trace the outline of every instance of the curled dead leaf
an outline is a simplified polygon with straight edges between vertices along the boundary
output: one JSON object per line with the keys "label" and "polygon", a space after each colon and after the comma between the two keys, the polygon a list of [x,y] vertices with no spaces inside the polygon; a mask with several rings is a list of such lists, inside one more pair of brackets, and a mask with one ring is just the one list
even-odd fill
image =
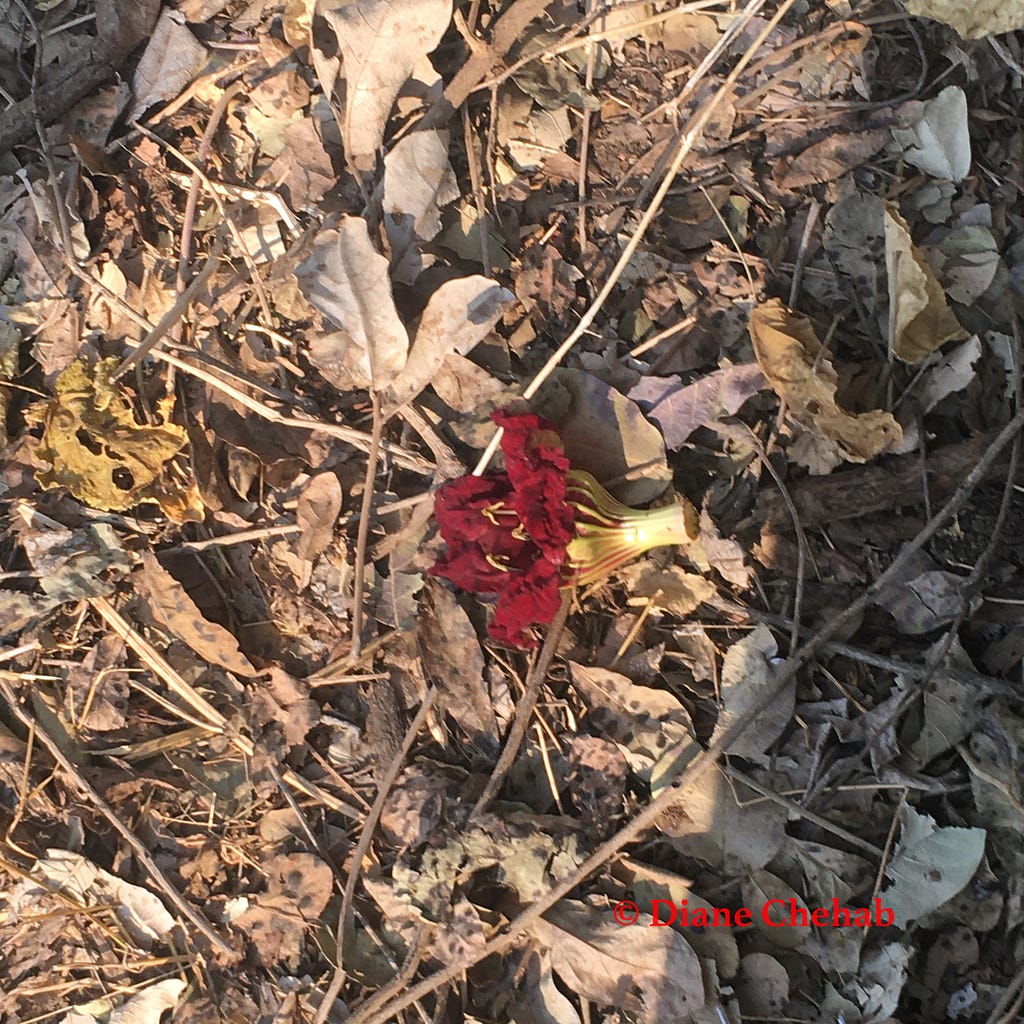
{"label": "curled dead leaf", "polygon": [[942,287],[919,249],[913,244],[908,226],[893,203],[887,203],[884,213],[886,265],[888,275],[890,305],[895,308],[895,330],[891,343],[894,354],[906,363],[916,363],[949,340],[963,340],[968,336],[948,306]]}
{"label": "curled dead leaf", "polygon": [[902,429],[891,413],[876,409],[859,415],[841,409],[836,400],[838,376],[808,320],[790,310],[779,300],[773,299],[756,308],[751,315],[749,328],[759,366],[773,389],[787,405],[790,416],[813,435],[822,464],[831,469],[843,461],[862,463],[896,446],[902,439]]}

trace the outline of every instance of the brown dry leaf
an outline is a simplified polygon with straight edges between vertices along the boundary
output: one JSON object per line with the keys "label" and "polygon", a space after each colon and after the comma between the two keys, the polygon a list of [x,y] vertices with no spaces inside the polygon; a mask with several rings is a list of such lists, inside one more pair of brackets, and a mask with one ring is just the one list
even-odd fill
{"label": "brown dry leaf", "polygon": [[297,502],[296,521],[301,530],[296,550],[297,557],[311,563],[329,547],[333,538],[333,531],[342,506],[343,496],[340,482],[334,473],[326,472],[314,476],[304,487]]}
{"label": "brown dry leaf", "polygon": [[162,13],[137,67],[133,80],[135,99],[126,119],[133,120],[154,104],[174,98],[192,81],[206,63],[207,52],[184,23],[183,16],[166,8]]}
{"label": "brown dry leaf", "polygon": [[517,1024],[580,1024],[580,1018],[572,1002],[560,991],[553,978],[550,957],[546,952],[532,951],[529,956],[521,998],[510,1008],[510,1015]]}
{"label": "brown dry leaf", "polygon": [[895,309],[895,337],[889,340],[894,354],[906,363],[916,363],[948,341],[965,339],[967,335],[948,306],[943,289],[920,250],[913,244],[908,226],[893,203],[886,203],[884,219],[886,263],[889,285],[889,302]]}
{"label": "brown dry leaf", "polygon": [[[771,664],[777,653],[776,641],[767,626],[760,624],[750,634],[729,648],[723,661],[721,680],[722,706],[712,739],[712,743],[736,723],[751,718],[754,708],[773,683]],[[775,696],[769,706],[756,712],[754,720],[728,749],[728,753],[757,760],[778,737],[791,719],[795,704],[795,681],[791,680],[788,686]]]}
{"label": "brown dry leaf", "polygon": [[167,421],[162,427],[140,426],[133,415],[131,405],[109,377],[118,361],[110,358],[90,368],[84,359],[76,361],[56,379],[55,394],[42,413],[44,431],[38,455],[51,463],[51,469],[38,472],[37,479],[44,488],[65,487],[85,505],[108,511],[125,511],[141,503],[159,504],[167,515],[179,522],[188,515],[188,505],[193,503],[193,495],[184,493],[165,476],[166,464],[187,444],[186,430]]}
{"label": "brown dry leaf", "polygon": [[268,967],[284,962],[294,964],[300,956],[304,932],[317,924],[331,896],[333,881],[333,872],[320,858],[308,853],[273,856],[262,865],[267,881],[267,891],[255,897],[250,907],[233,922],[249,933],[261,962]]}
{"label": "brown dry leaf", "polygon": [[735,987],[740,1008],[744,1015],[766,1019],[777,1019],[789,1001],[790,981],[786,969],[778,960],[766,953],[750,953],[743,957]]}
{"label": "brown dry leaf", "polygon": [[1011,32],[1024,28],[1024,0],[905,0],[908,11],[913,15],[932,18],[950,26],[963,37],[971,39]]}
{"label": "brown dry leaf", "polygon": [[450,591],[432,579],[424,582],[424,595],[418,621],[419,647],[426,675],[436,681],[442,696],[442,705],[468,736],[483,751],[497,750],[499,741],[497,723],[484,676],[484,660],[476,632],[467,614]]}
{"label": "brown dry leaf", "polygon": [[599,482],[614,481],[608,489],[626,505],[642,505],[659,497],[671,483],[672,475],[667,465],[664,441],[659,430],[645,418],[637,404],[593,375],[570,367],[555,370],[531,404],[537,412],[554,422],[562,438],[567,456],[574,467],[591,473]]}
{"label": "brown dry leaf", "polygon": [[653,608],[666,610],[681,617],[689,615],[716,592],[714,584],[700,575],[689,573],[674,565],[661,570],[653,568],[649,562],[641,562],[620,571],[630,597],[629,604],[635,606],[644,606],[650,603]]}
{"label": "brown dry leaf", "polygon": [[644,378],[628,393],[631,399],[638,402],[648,415],[662,430],[667,448],[674,451],[679,449],[698,428],[735,414],[748,399],[766,386],[763,374],[755,364],[738,364],[715,371],[688,385],[682,385],[679,378]]}
{"label": "brown dry leaf", "polygon": [[515,298],[512,293],[486,277],[471,276],[447,281],[432,294],[422,315],[405,365],[388,391],[387,404],[389,408],[400,406],[415,397],[428,385],[449,354],[466,355],[486,337],[504,309]]}
{"label": "brown dry leaf", "polygon": [[831,181],[862,165],[886,145],[891,139],[890,129],[876,129],[855,134],[834,134],[810,146],[784,165],[776,174],[776,181],[780,188],[789,189],[805,188],[810,185]]}
{"label": "brown dry leaf", "polygon": [[337,229],[324,230],[314,241],[311,254],[298,268],[296,275],[300,288],[311,304],[340,326],[341,331],[314,338],[310,345],[310,359],[319,371],[340,390],[372,387],[379,391],[392,383],[405,365],[409,348],[409,337],[395,307],[388,272],[388,261],[373,248],[365,221],[360,217],[343,216]]}
{"label": "brown dry leaf", "polygon": [[660,758],[670,749],[695,747],[693,726],[689,714],[678,699],[666,690],[635,684],[626,676],[608,669],[570,662],[573,686],[588,708],[587,720],[589,731],[601,733],[620,744],[632,770],[641,778],[648,779]]}
{"label": "brown dry leaf", "polygon": [[643,1022],[684,1021],[704,1006],[705,993],[700,960],[680,933],[671,928],[644,927],[646,915],[642,915],[635,928],[624,928],[616,924],[609,914],[574,901],[561,900],[533,925],[531,931],[538,942],[549,950],[553,970],[578,996],[603,1004],[609,1004],[638,1015]]}
{"label": "brown dry leaf", "polygon": [[808,320],[790,310],[779,300],[773,299],[752,310],[749,328],[759,366],[772,387],[787,405],[790,416],[810,432],[819,445],[823,465],[833,468],[842,461],[864,463],[897,445],[902,440],[902,429],[890,413],[879,410],[858,414],[847,413],[836,402],[838,376]]}
{"label": "brown dry leaf", "polygon": [[223,627],[204,618],[181,584],[163,568],[151,551],[142,554],[142,571],[135,576],[136,588],[148,599],[149,607],[155,618],[199,656],[208,662],[248,679],[255,673],[254,667],[241,652],[234,636]]}
{"label": "brown dry leaf", "polygon": [[[368,171],[374,167],[377,153],[383,142],[385,126],[399,92],[412,73],[419,59],[435,49],[452,17],[452,0],[355,0],[333,6],[318,5],[317,13],[336,38],[320,47],[315,39],[312,49],[316,69],[325,93],[331,96],[340,70],[344,77],[344,111],[341,130],[347,156],[360,171]],[[336,48],[343,58],[342,66],[326,53]]]}

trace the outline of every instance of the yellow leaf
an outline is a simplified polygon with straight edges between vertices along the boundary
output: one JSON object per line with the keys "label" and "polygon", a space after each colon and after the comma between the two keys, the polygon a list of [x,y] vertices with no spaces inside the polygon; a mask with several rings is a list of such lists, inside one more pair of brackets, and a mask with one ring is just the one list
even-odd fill
{"label": "yellow leaf", "polygon": [[794,313],[778,300],[771,300],[752,311],[749,328],[758,364],[772,388],[786,404],[790,417],[813,434],[820,462],[826,472],[843,461],[863,463],[898,444],[902,438],[902,428],[890,413],[879,410],[854,415],[841,408],[836,401],[838,376],[808,320]]}
{"label": "yellow leaf", "polygon": [[906,363],[916,363],[949,340],[967,338],[966,334],[947,304],[944,291],[918,248],[913,245],[908,227],[893,203],[886,203],[884,217],[886,264],[888,276],[890,305],[895,308],[894,337],[891,341],[894,354]]}
{"label": "yellow leaf", "polygon": [[155,503],[178,522],[187,515],[189,506],[195,508],[194,488],[186,490],[166,475],[167,464],[187,444],[186,430],[169,422],[159,427],[138,425],[128,400],[109,378],[118,360],[107,359],[90,368],[85,360],[77,360],[56,379],[55,395],[42,414],[44,430],[38,455],[52,466],[38,473],[38,481],[45,488],[65,487],[82,503],[101,510],[124,511],[141,503]]}

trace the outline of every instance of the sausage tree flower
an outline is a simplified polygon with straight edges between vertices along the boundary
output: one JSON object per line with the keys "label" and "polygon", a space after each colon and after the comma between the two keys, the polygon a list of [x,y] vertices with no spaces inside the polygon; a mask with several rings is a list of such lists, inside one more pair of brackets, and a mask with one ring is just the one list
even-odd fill
{"label": "sausage tree flower", "polygon": [[492,417],[503,428],[502,445],[506,467],[503,472],[460,477],[441,487],[435,496],[435,513],[440,531],[449,549],[429,571],[470,592],[498,596],[489,633],[494,640],[524,649],[537,646],[529,627],[551,622],[561,604],[560,589],[594,582],[653,547],[688,544],[697,536],[697,513],[688,501],[641,511],[621,504],[587,472],[571,469],[555,426],[538,416],[499,410]]}

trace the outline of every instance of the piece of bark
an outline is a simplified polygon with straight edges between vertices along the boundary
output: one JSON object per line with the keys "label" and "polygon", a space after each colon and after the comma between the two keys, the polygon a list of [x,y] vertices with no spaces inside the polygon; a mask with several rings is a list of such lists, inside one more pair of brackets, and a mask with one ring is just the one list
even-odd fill
{"label": "piece of bark", "polygon": [[64,65],[48,69],[35,96],[31,95],[11,106],[0,115],[0,154],[9,153],[13,147],[23,144],[34,137],[36,118],[44,127],[59,119],[64,113],[99,87],[124,65],[137,45],[149,36],[159,11],[159,0],[99,0],[97,7],[97,20],[102,32],[90,46],[74,56]]}
{"label": "piece of bark", "polygon": [[[840,520],[854,519],[871,514],[919,504],[923,501],[922,472],[920,453],[885,458],[878,463],[848,469],[825,476],[807,477],[788,486],[803,529],[813,529]],[[994,432],[942,448],[929,455],[926,461],[929,491],[933,506],[948,499],[979,461],[995,436]],[[792,519],[780,492],[774,487],[760,494],[752,515],[739,525],[738,530],[756,529],[768,525],[781,532],[792,531]],[[1009,454],[995,464],[988,478],[995,479],[1006,473]]]}

